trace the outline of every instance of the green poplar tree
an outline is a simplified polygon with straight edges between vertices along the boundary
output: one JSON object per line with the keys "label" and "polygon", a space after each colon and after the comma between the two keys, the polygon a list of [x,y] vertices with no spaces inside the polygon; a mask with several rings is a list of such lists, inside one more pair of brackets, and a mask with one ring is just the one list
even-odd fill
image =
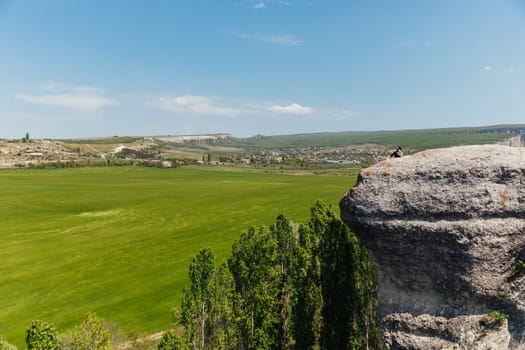
{"label": "green poplar tree", "polygon": [[209,343],[210,349],[223,350],[235,349],[237,344],[236,332],[233,320],[233,297],[234,293],[233,288],[233,280],[226,264],[223,264],[216,268],[209,288],[212,296],[212,302],[210,308],[210,315],[211,335]]}
{"label": "green poplar tree", "polygon": [[356,304],[357,298],[356,291],[353,287],[352,254],[352,247],[349,243],[347,235],[349,231],[342,222],[334,219],[329,222],[329,225],[321,242],[321,278],[323,302],[322,314],[323,318],[322,343],[324,349],[346,349],[350,338],[350,328]]}
{"label": "green poplar tree", "polygon": [[331,208],[318,200],[311,209],[310,214],[310,219],[307,225],[302,225],[299,229],[299,239],[296,256],[296,265],[294,279],[294,289],[296,297],[293,308],[294,322],[294,332],[297,349],[321,349],[320,340],[323,323],[322,310],[323,302],[321,288],[321,266],[320,247],[321,241],[325,234],[329,222],[335,217]]}
{"label": "green poplar tree", "polygon": [[279,300],[278,309],[279,316],[278,331],[276,345],[278,349],[292,349],[295,343],[293,335],[293,330],[292,307],[294,295],[292,282],[294,262],[296,257],[296,249],[297,241],[294,235],[294,231],[288,220],[283,215],[279,215],[276,220],[276,223],[270,226],[270,231],[277,244],[277,259],[280,276],[278,283],[279,292],[278,296]]}
{"label": "green poplar tree", "polygon": [[211,249],[201,249],[191,262],[188,271],[191,284],[190,288],[185,288],[181,306],[181,320],[186,329],[186,333],[193,348],[202,350],[207,348],[207,341],[210,334],[210,317],[211,301],[210,286],[212,278],[215,272],[215,256]]}
{"label": "green poplar tree", "polygon": [[276,297],[279,293],[279,267],[277,261],[277,242],[270,234],[267,228],[256,229],[252,228],[246,233],[242,234],[240,239],[233,244],[231,256],[228,260],[228,267],[233,277],[235,290],[234,303],[234,313],[237,323],[239,349],[273,349],[277,338],[276,330],[279,323],[278,304]]}

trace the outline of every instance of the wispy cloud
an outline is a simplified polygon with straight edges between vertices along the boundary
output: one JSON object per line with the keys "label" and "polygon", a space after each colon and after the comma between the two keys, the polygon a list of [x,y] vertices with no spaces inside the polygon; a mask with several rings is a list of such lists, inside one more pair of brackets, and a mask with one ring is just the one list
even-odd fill
{"label": "wispy cloud", "polygon": [[255,3],[253,6],[254,9],[259,9],[257,10],[263,9],[267,8],[266,7],[265,3],[261,1],[262,2]]}
{"label": "wispy cloud", "polygon": [[258,41],[277,45],[288,46],[295,46],[303,43],[305,41],[294,35],[288,34],[268,35],[270,34],[256,34],[236,33],[231,34],[240,39]]}
{"label": "wispy cloud", "polygon": [[150,101],[149,105],[154,107],[173,112],[185,114],[217,116],[236,117],[250,112],[249,110],[238,107],[225,106],[220,99],[215,97],[188,95],[172,97],[159,96]]}
{"label": "wispy cloud", "polygon": [[486,71],[492,71],[493,69],[493,67],[489,65],[485,66],[482,68]]}
{"label": "wispy cloud", "polygon": [[[257,10],[266,8],[269,5],[291,5],[292,2],[288,0],[263,0],[265,1],[259,0],[245,0],[245,2]],[[294,1],[295,3],[300,4],[307,1],[300,0],[302,1]]]}
{"label": "wispy cloud", "polygon": [[179,116],[211,117],[242,118],[248,117],[250,118],[254,117],[272,120],[287,118],[298,118],[302,117],[311,120],[332,120],[336,121],[347,120],[355,117],[358,113],[349,109],[333,107],[322,107],[318,108],[293,102],[288,103],[265,101],[259,101],[196,95],[182,95],[178,96],[158,96],[150,98],[145,103],[151,108],[159,109],[174,113]]}
{"label": "wispy cloud", "polygon": [[304,41],[300,39],[293,35],[283,34],[279,35],[263,35],[258,38],[262,41],[270,43],[288,46],[294,46],[303,43]]}
{"label": "wispy cloud", "polygon": [[291,103],[293,104],[285,105],[273,105],[268,108],[268,112],[269,111],[274,113],[285,114],[304,115],[313,113],[315,112],[314,108],[310,107],[303,106],[299,104],[295,103]]}
{"label": "wispy cloud", "polygon": [[45,84],[38,87],[39,90],[43,90],[49,92],[46,94],[39,94],[17,93],[14,97],[18,100],[32,104],[52,106],[88,111],[93,111],[98,110],[104,107],[118,105],[120,101],[105,96],[103,89],[87,86],[79,86],[65,90],[65,85],[49,81]]}
{"label": "wispy cloud", "polygon": [[505,67],[505,72],[508,73],[515,73],[515,69],[512,67],[507,67],[506,69]]}

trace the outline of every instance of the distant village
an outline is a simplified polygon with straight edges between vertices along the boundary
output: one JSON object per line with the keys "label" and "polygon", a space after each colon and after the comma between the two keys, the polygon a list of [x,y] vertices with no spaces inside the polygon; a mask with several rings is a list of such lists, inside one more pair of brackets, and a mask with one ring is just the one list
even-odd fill
{"label": "distant village", "polygon": [[[138,137],[115,137],[63,140],[31,139],[28,132],[23,138],[16,140],[0,140],[0,168],[73,167],[78,166],[127,165],[141,165],[161,167],[173,167],[187,165],[221,165],[262,166],[275,165],[297,167],[312,165],[336,166],[343,165],[361,166],[375,163],[388,157],[393,148],[378,144],[346,145],[335,147],[272,148],[246,147],[235,143],[235,138],[229,134],[177,135]],[[501,143],[513,146],[524,146],[525,130],[519,129]],[[496,132],[491,128],[487,133]],[[501,132],[510,133],[504,130],[495,130]]]}
{"label": "distant village", "polygon": [[0,140],[0,168],[46,167],[56,165],[70,166],[81,165],[87,165],[122,164],[126,161],[133,162],[154,162],[156,166],[169,167],[184,165],[218,165],[223,164],[254,165],[287,164],[300,166],[307,163],[352,164],[372,163],[383,158],[389,152],[384,147],[377,145],[372,145],[333,147],[317,147],[249,150],[232,147],[222,147],[214,145],[218,139],[225,139],[231,136],[227,134],[218,135],[167,136],[136,138],[133,142],[121,143],[100,142],[97,138],[91,143],[87,140],[36,140],[26,137],[20,140]]}

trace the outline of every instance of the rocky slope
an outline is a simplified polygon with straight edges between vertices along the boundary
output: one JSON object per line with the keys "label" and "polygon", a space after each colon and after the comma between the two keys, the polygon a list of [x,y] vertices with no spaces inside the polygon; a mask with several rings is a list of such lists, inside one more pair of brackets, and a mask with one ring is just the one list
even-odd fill
{"label": "rocky slope", "polygon": [[[380,311],[384,341],[392,349],[474,349],[492,349],[525,348],[525,243],[525,149],[496,145],[458,147],[426,151],[407,157],[386,160],[362,171],[357,184],[347,192],[340,204],[342,218],[366,245],[378,268]],[[508,315],[508,322],[493,323],[487,314],[495,309]]]}

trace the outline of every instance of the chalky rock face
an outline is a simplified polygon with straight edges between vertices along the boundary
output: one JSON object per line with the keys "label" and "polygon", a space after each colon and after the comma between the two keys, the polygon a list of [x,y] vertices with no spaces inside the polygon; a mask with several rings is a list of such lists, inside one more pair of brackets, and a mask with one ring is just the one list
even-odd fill
{"label": "chalky rock face", "polygon": [[[388,159],[362,171],[356,185],[347,192],[340,203],[341,217],[360,238],[378,267],[380,315],[384,340],[391,349],[435,349],[420,338],[450,343],[460,349],[488,349],[525,348],[525,269],[518,267],[520,261],[525,261],[525,149],[496,145],[484,145],[432,150],[401,158]],[[491,330],[470,326],[470,332],[481,329],[477,337],[492,332],[499,347],[478,347],[466,345],[462,337],[450,337],[450,327],[461,319],[466,324],[476,323],[478,318],[494,310],[502,311],[509,316],[508,329],[512,335],[510,342],[504,337],[507,325]],[[425,333],[424,319],[428,321],[429,317],[440,324],[442,332]],[[400,314],[411,315],[410,321],[407,316],[391,323]],[[393,324],[397,324],[403,332],[393,331]]]}

